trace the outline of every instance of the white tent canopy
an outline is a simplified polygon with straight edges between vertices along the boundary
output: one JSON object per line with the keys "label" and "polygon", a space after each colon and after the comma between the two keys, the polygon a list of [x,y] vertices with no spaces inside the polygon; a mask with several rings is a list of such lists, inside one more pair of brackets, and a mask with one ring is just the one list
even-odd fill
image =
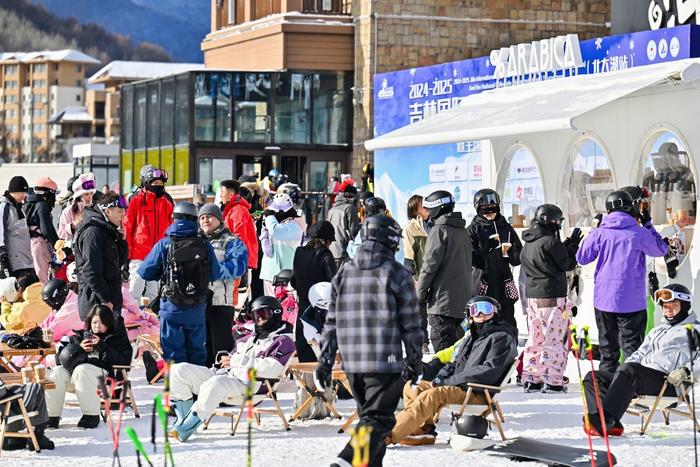
{"label": "white tent canopy", "polygon": [[465,97],[459,106],[430,118],[399,129],[365,142],[365,148],[371,150],[430,145],[560,130],[577,130],[577,117],[609,103],[654,85],[680,80],[689,81],[700,78],[700,64],[696,58],[681,61],[629,69],[603,74],[581,75],[495,89]]}

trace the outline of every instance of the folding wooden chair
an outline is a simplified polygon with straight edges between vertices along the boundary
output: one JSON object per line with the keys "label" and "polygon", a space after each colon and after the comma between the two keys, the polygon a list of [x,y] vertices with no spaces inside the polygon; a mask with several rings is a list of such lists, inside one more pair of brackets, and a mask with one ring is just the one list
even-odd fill
{"label": "folding wooden chair", "polygon": [[[40,453],[40,449],[30,418],[39,414],[35,411],[27,413],[22,394],[15,395],[0,399],[0,407],[2,411],[0,415],[0,453],[1,455],[3,442],[5,437],[20,438],[27,438],[31,439],[35,451]],[[6,430],[8,425],[22,419],[26,428],[26,433],[20,432],[11,432]],[[10,416],[10,412],[12,403],[16,403],[20,410],[21,414]]]}
{"label": "folding wooden chair", "polygon": [[[149,347],[156,355],[157,359],[163,359],[163,353],[159,338],[148,334],[141,334],[137,336],[136,341],[138,346],[144,345]],[[152,385],[162,378],[166,370],[165,365],[148,383]]]}
{"label": "folding wooden chair", "polygon": [[[266,388],[266,393],[254,395],[252,400],[253,404],[253,414],[257,425],[260,426],[262,414],[277,415],[282,421],[286,431],[290,431],[291,428],[277,398],[277,389],[280,383],[287,373],[291,364],[291,357],[285,365],[283,376],[279,379],[259,379]],[[230,417],[231,421],[231,436],[235,435],[241,418],[244,412],[247,408],[245,397],[240,406],[224,406],[217,409],[208,417],[203,426],[204,430],[208,429],[208,426],[214,416]],[[261,408],[260,405],[270,399],[273,403],[273,407],[267,408]]]}
{"label": "folding wooden chair", "polygon": [[[669,418],[671,413],[694,420],[695,429],[700,432],[700,424],[694,416],[694,412],[695,408],[692,403],[689,393],[693,388],[693,383],[689,381],[690,384],[681,384],[678,388],[680,393],[676,396],[664,396],[669,384],[666,380],[657,396],[641,395],[632,400],[626,412],[630,414],[641,417],[641,426],[640,435],[645,433],[653,416],[657,410],[661,411],[663,417],[666,425],[670,424]],[[687,411],[681,410],[680,405],[685,404]]]}
{"label": "folding wooden chair", "polygon": [[[128,373],[131,369],[131,366],[125,365],[113,365],[116,374],[122,378],[117,380],[116,389],[120,391],[126,391],[126,405],[131,408],[134,414],[135,418],[140,418],[140,414],[138,408],[133,392],[129,378]],[[106,401],[102,400],[101,409],[101,417],[106,423],[107,419],[104,405]],[[76,407],[79,406],[78,401],[65,401],[66,406]],[[109,400],[110,404],[115,403],[119,403],[120,399],[118,395],[114,398]]]}
{"label": "folding wooden chair", "polygon": [[[504,432],[503,425],[505,418],[499,403],[496,399],[497,395],[505,390],[506,386],[517,370],[518,359],[516,358],[502,380],[500,386],[494,386],[475,383],[467,383],[468,388],[466,396],[462,404],[450,404],[444,407],[452,412],[452,420],[456,420],[463,415],[471,415],[484,417],[493,424],[495,424],[503,440],[507,439]],[[486,404],[470,404],[468,403],[473,393],[482,394],[485,399]]]}

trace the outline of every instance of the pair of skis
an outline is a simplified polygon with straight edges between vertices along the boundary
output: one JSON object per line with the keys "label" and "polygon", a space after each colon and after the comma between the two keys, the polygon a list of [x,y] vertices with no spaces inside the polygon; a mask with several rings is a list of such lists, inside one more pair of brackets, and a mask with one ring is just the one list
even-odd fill
{"label": "pair of skis", "polygon": [[614,465],[613,457],[610,449],[609,440],[598,384],[595,368],[594,369],[592,346],[588,332],[589,326],[582,326],[582,336],[578,335],[576,326],[572,325],[569,327],[571,339],[571,347],[576,361],[579,379],[580,389],[584,412],[584,420],[587,430],[589,448],[591,463],[591,467],[596,467],[595,454],[593,448],[592,436],[590,428],[589,410],[585,395],[585,390],[580,361],[582,351],[585,350],[591,366],[591,374],[597,408],[603,433],[602,432],[606,447],[608,462],[609,465]]}

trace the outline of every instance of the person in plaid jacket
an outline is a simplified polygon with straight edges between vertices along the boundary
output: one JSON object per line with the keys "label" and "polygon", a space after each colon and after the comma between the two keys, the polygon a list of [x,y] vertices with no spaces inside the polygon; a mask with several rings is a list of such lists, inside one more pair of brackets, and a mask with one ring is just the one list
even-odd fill
{"label": "person in plaid jacket", "polygon": [[[393,258],[401,240],[401,227],[392,219],[382,214],[367,218],[362,228],[362,243],[354,259],[345,263],[332,281],[331,301],[322,335],[322,350],[315,376],[316,384],[321,390],[331,386],[331,372],[337,350],[341,352],[343,368],[348,377],[360,416],[356,429],[366,426],[371,428],[369,466],[381,466],[386,449],[385,439],[395,424],[394,414],[404,383],[408,380],[416,381],[422,373],[422,347],[423,335],[415,290],[411,273]],[[354,450],[349,442],[331,466],[351,466]],[[404,359],[402,345],[407,353]]]}

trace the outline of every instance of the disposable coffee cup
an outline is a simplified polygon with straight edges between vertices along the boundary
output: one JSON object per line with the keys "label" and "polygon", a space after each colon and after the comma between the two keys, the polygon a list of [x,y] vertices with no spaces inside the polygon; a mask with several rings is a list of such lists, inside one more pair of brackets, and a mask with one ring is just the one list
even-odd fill
{"label": "disposable coffee cup", "polygon": [[501,248],[503,257],[508,257],[508,252],[512,244],[507,242],[503,242],[502,244],[501,242]]}
{"label": "disposable coffee cup", "polygon": [[23,384],[29,384],[33,382],[33,375],[34,373],[31,367],[26,367],[21,369],[21,373],[22,381]]}
{"label": "disposable coffee cup", "polygon": [[494,239],[500,243],[500,238],[499,234],[496,233],[489,236],[490,239]]}
{"label": "disposable coffee cup", "polygon": [[37,382],[43,381],[46,380],[46,367],[42,365],[36,365],[34,368],[34,375]]}
{"label": "disposable coffee cup", "polygon": [[53,341],[53,337],[54,333],[53,330],[49,329],[43,329],[42,332],[43,341],[47,344],[51,344]]}
{"label": "disposable coffee cup", "polygon": [[150,298],[146,296],[142,296],[140,299],[140,303],[142,307],[148,307],[148,306],[150,303]]}

